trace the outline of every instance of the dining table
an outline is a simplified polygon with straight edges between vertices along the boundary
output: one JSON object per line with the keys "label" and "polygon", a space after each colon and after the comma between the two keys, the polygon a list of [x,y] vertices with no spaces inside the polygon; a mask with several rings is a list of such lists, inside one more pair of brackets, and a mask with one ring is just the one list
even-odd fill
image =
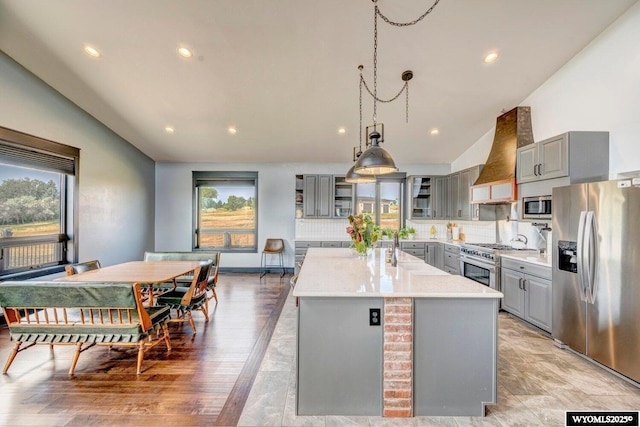
{"label": "dining table", "polygon": [[[124,263],[103,267],[99,269],[91,270],[81,273],[56,279],[56,281],[63,282],[128,283],[139,283],[142,285],[147,285],[152,288],[156,285],[169,282],[173,282],[178,277],[191,274],[195,269],[201,265],[201,261],[130,261]],[[150,289],[149,296],[149,304],[153,306],[153,289]]]}

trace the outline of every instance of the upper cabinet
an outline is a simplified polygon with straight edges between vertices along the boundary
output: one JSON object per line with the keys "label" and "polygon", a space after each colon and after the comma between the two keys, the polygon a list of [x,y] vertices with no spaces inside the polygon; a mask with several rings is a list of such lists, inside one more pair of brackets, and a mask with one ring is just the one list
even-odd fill
{"label": "upper cabinet", "polygon": [[478,177],[482,169],[483,165],[478,165],[471,168],[459,171],[450,175],[450,205],[449,212],[450,218],[461,220],[469,220],[473,218],[473,206],[470,197],[470,188]]}
{"label": "upper cabinet", "polygon": [[353,213],[354,185],[345,181],[345,176],[334,176],[334,208],[332,215],[336,218],[345,218]]}
{"label": "upper cabinet", "polygon": [[426,176],[413,176],[409,178],[409,190],[411,193],[409,199],[410,205],[409,214],[411,219],[417,219],[432,218],[433,212],[432,213],[434,196],[433,185],[434,177]]}
{"label": "upper cabinet", "polygon": [[333,175],[303,175],[304,185],[304,218],[331,218],[332,214],[333,198]]}
{"label": "upper cabinet", "polygon": [[439,176],[435,177],[435,194],[433,210],[433,218],[446,219],[450,217],[450,175],[445,176]]}
{"label": "upper cabinet", "polygon": [[484,165],[476,165],[476,166],[443,176],[409,176],[410,182],[409,190],[410,214],[410,219],[446,219],[469,220],[474,219],[474,210],[470,198],[470,188],[479,175]]}
{"label": "upper cabinet", "polygon": [[569,132],[532,144],[521,147],[517,150],[517,184],[569,176],[571,183],[575,183],[608,179],[609,167],[609,132],[580,132]]}
{"label": "upper cabinet", "polygon": [[354,185],[346,182],[344,176],[322,175],[296,175],[296,192],[295,196],[296,214],[296,218],[346,218],[349,214],[353,213],[354,199]]}

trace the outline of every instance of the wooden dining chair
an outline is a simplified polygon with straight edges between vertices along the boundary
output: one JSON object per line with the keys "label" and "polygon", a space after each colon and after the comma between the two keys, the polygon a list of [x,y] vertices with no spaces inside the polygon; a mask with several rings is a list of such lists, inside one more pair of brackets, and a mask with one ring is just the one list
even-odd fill
{"label": "wooden dining chair", "polygon": [[87,271],[101,269],[101,264],[99,260],[92,260],[85,262],[67,265],[65,265],[65,269],[67,276],[71,276],[77,274],[83,273]]}
{"label": "wooden dining chair", "polygon": [[176,317],[171,319],[168,323],[180,323],[189,322],[195,335],[196,330],[191,311],[198,310],[202,311],[208,323],[207,294],[208,279],[212,266],[212,259],[201,263],[194,271],[194,277],[189,287],[176,286],[176,288],[158,296],[156,300],[156,305],[167,306],[176,311]]}

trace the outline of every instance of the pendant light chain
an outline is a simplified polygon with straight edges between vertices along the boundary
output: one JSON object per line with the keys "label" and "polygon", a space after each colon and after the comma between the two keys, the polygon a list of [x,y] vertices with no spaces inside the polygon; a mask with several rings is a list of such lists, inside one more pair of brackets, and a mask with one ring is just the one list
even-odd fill
{"label": "pendant light chain", "polygon": [[376,125],[377,119],[377,106],[376,102],[377,98],[377,50],[378,40],[377,21],[378,9],[377,0],[375,0],[374,5],[374,41],[373,64],[373,77],[374,91],[373,96],[374,100],[373,107],[373,118],[374,130]]}
{"label": "pendant light chain", "polygon": [[365,152],[358,156],[353,166],[347,173],[348,182],[356,182],[364,176],[375,176],[397,172],[398,168],[390,154],[378,144],[383,141],[383,136],[377,130],[377,102],[390,102],[396,99],[405,91],[405,112],[407,124],[408,120],[409,91],[408,82],[412,79],[413,73],[410,69],[402,72],[403,87],[394,97],[387,101],[379,99],[377,95],[378,35],[378,16],[391,25],[400,26],[412,25],[420,21],[433,10],[440,0],[436,0],[432,7],[415,21],[408,23],[396,23],[391,21],[382,14],[378,7],[377,0],[372,0],[374,4],[374,38],[373,61],[373,93],[369,88],[364,79],[362,72],[363,67],[359,65],[360,75],[360,82],[359,86],[360,92],[360,148],[362,135],[362,87],[364,86],[373,99],[373,130],[368,136],[371,141]]}
{"label": "pendant light chain", "polygon": [[[434,4],[422,15],[415,20],[404,23],[393,22],[379,11],[376,5],[376,13],[387,23],[394,26],[402,27],[414,25],[424,19],[427,15],[431,13],[439,2],[441,0],[435,0]],[[373,1],[377,3],[377,0],[373,0]]]}
{"label": "pendant light chain", "polygon": [[363,116],[362,111],[362,96],[363,78],[362,74],[363,66],[361,65],[358,67],[360,71],[359,94],[359,150],[357,156],[358,158],[362,153],[362,136],[363,132],[362,125],[363,120],[362,119]]}
{"label": "pendant light chain", "polygon": [[407,124],[409,119],[408,115],[409,111],[409,89],[408,82],[405,82],[406,91],[405,114],[405,118]]}

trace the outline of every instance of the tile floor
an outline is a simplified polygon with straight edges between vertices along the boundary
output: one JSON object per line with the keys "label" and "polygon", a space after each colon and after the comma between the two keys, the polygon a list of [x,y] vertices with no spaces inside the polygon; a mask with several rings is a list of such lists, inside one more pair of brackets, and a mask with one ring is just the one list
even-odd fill
{"label": "tile floor", "polygon": [[283,310],[238,424],[244,426],[446,426],[564,426],[565,410],[640,410],[640,389],[586,360],[568,351],[557,348],[549,337],[504,313],[499,315],[499,393],[498,404],[487,406],[487,417],[421,417],[409,418],[314,416],[295,416],[295,368],[296,312],[294,298],[290,295]]}

